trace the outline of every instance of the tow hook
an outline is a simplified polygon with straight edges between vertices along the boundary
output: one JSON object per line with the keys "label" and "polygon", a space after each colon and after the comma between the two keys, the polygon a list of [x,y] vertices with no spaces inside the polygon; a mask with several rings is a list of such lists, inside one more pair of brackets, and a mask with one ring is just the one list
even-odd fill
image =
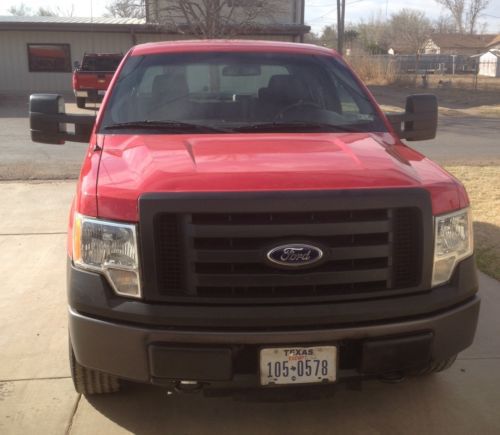
{"label": "tow hook", "polygon": [[380,376],[379,379],[381,382],[395,384],[403,382],[406,378],[405,374],[402,372],[392,372]]}
{"label": "tow hook", "polygon": [[198,392],[202,390],[203,386],[200,382],[194,381],[180,381],[175,384],[174,391],[178,393],[194,393]]}

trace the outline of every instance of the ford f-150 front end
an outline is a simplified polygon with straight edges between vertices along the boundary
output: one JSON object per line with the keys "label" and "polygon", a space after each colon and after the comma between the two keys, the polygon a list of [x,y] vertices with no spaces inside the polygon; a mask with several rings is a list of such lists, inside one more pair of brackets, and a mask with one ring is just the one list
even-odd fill
{"label": "ford f-150 front end", "polygon": [[[438,107],[432,95],[409,96],[406,114],[384,116],[369,92],[338,55],[324,48],[297,44],[239,41],[194,42],[145,44],[131,49],[114,79],[96,121],[63,113],[61,97],[48,95],[31,96],[32,140],[49,143],[91,139],[71,212],[68,245],[68,283],[70,354],[75,389],[86,394],[117,391],[120,378],[178,388],[257,387],[328,384],[352,375],[387,377],[429,373],[447,368],[473,340],[479,311],[478,287],[473,255],[472,222],[467,194],[458,180],[399,140],[431,139],[435,134]],[[74,135],[66,132],[60,125],[72,122],[77,125]]]}

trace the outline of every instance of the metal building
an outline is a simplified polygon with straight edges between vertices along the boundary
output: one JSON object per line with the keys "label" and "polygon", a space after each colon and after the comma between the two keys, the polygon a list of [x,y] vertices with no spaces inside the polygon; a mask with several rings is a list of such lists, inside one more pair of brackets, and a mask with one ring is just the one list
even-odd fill
{"label": "metal building", "polygon": [[[72,88],[72,71],[74,63],[81,60],[85,52],[113,53],[120,52],[126,53],[133,45],[148,42],[182,39],[192,39],[192,36],[177,33],[157,24],[149,24],[140,19],[44,17],[30,17],[0,16],[0,93],[63,92],[70,92]],[[245,35],[248,39],[267,39],[293,41],[297,39],[297,34],[307,33],[310,27],[304,26],[281,24],[265,28],[257,33]]]}

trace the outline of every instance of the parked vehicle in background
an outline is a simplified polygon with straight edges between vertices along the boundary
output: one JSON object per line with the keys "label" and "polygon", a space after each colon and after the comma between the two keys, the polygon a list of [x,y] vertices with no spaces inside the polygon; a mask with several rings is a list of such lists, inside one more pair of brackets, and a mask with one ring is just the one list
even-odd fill
{"label": "parked vehicle in background", "polygon": [[[450,366],[458,354],[473,342],[480,305],[473,253],[472,222],[467,194],[457,179],[400,140],[427,140],[436,136],[438,105],[434,95],[408,96],[405,113],[385,115],[367,89],[338,54],[324,47],[264,41],[184,41],[140,45],[130,50],[113,81],[97,116],[65,114],[62,96],[46,94],[30,96],[31,137],[34,142],[58,144],[68,141],[90,141],[72,208],[68,234],[69,355],[76,391],[86,394],[116,392],[123,378],[178,390],[243,387],[256,388],[326,385],[354,376],[393,378],[440,371]],[[64,130],[67,123],[75,123],[75,133]]]}
{"label": "parked vehicle in background", "polygon": [[77,107],[84,108],[87,101],[94,102],[101,101],[110,83],[113,76],[123,57],[122,53],[101,54],[95,53],[85,53],[81,65],[77,65],[73,73],[73,88],[76,99]]}

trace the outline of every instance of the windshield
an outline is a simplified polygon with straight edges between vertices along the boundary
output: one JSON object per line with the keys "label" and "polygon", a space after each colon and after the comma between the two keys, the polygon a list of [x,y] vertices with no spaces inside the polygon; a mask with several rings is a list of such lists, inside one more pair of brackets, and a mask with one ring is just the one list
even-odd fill
{"label": "windshield", "polygon": [[122,70],[105,110],[101,131],[143,130],[147,134],[156,134],[167,131],[174,133],[247,132],[272,131],[287,132],[357,131],[361,132],[386,131],[385,126],[368,97],[358,85],[347,67],[333,57],[298,54],[266,53],[225,53],[212,53],[161,54],[130,57]]}
{"label": "windshield", "polygon": [[93,71],[100,72],[102,71],[111,72],[115,71],[118,67],[122,59],[122,56],[87,56],[83,58],[82,68],[80,68],[84,71]]}

